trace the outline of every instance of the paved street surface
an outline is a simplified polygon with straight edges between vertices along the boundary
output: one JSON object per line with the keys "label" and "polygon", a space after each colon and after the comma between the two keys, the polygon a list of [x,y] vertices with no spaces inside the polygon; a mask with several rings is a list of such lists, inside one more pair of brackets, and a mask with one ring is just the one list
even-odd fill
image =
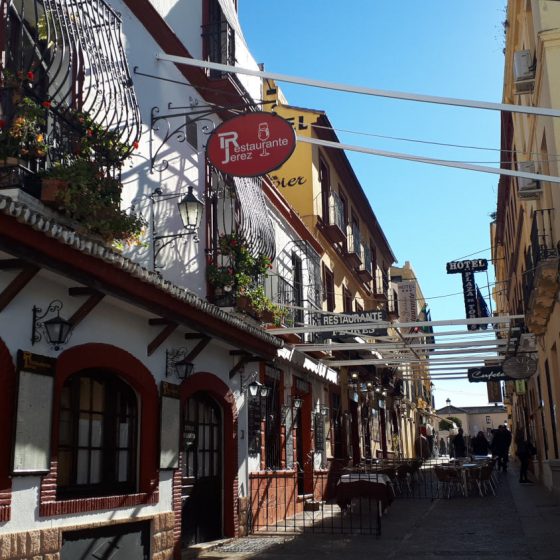
{"label": "paved street surface", "polygon": [[430,500],[426,499],[397,499],[383,518],[381,536],[317,535],[312,534],[265,537],[254,536],[225,542],[213,548],[193,549],[186,558],[202,558],[206,560],[231,559],[287,560],[337,558],[345,560],[381,559],[413,559],[417,560],[438,559],[483,560],[487,559],[528,560],[560,560],[560,506],[546,490],[536,484],[521,485],[517,481],[518,471],[514,467],[507,475],[501,474],[496,498],[492,496]]}

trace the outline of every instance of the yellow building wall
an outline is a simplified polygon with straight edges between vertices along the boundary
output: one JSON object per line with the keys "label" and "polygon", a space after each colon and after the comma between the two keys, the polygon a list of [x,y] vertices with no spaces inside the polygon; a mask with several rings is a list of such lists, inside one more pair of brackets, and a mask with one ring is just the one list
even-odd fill
{"label": "yellow building wall", "polygon": [[[325,250],[322,261],[334,274],[335,292],[335,309],[338,313],[343,310],[343,285],[349,290],[353,297],[365,310],[376,308],[376,300],[363,286],[348,269],[347,265],[334,248],[320,233],[317,227],[317,218],[322,216],[321,184],[319,178],[320,150],[316,145],[298,142],[292,156],[279,168],[268,174],[272,182],[317,238]],[[323,113],[279,103],[271,108],[276,114],[292,123],[297,136],[315,137],[312,126]],[[338,184],[343,185],[343,181],[337,173],[336,167],[328,158],[326,152],[322,152],[322,156],[329,165],[331,188],[338,191]],[[361,232],[364,240],[369,239],[370,235],[363,228]],[[355,207],[352,200],[348,200],[348,212]],[[277,100],[276,94],[267,98],[268,101]],[[271,104],[264,105],[270,108]]]}

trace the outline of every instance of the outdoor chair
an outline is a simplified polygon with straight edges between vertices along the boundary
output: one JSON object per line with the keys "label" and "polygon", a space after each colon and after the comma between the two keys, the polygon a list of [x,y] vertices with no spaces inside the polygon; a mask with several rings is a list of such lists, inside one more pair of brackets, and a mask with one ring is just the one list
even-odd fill
{"label": "outdoor chair", "polygon": [[494,468],[494,464],[488,463],[481,467],[480,483],[485,492],[489,489],[495,497],[495,486],[493,480],[492,480]]}
{"label": "outdoor chair", "polygon": [[466,496],[466,491],[464,486],[462,474],[459,468],[447,467],[443,467],[435,465],[434,470],[435,474],[438,481],[438,485],[441,485],[446,494],[448,499],[451,497],[452,492],[455,493],[459,492],[464,496]]}
{"label": "outdoor chair", "polygon": [[465,470],[465,475],[467,487],[467,491],[472,487],[477,489],[481,497],[483,496],[483,493],[481,481],[482,466],[478,466],[476,467],[471,467]]}
{"label": "outdoor chair", "polygon": [[396,469],[396,477],[397,487],[400,493],[405,489],[410,496],[412,493],[411,479],[412,475],[412,465],[407,463],[403,463],[398,465]]}

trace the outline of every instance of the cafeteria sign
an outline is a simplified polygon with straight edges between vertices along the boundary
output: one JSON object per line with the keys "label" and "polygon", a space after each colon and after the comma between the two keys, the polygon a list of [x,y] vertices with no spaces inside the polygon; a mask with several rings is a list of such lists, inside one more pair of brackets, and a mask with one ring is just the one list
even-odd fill
{"label": "cafeteria sign", "polygon": [[468,369],[468,378],[469,382],[478,382],[501,381],[513,380],[513,378],[508,376],[503,370],[501,365],[497,366],[490,366],[471,368]]}
{"label": "cafeteria sign", "polygon": [[209,138],[206,149],[206,154],[209,161],[215,168],[229,175],[241,177],[252,177],[261,176],[280,167],[292,154],[296,145],[295,133],[290,123],[277,115],[261,111],[244,114],[223,123],[214,130]]}

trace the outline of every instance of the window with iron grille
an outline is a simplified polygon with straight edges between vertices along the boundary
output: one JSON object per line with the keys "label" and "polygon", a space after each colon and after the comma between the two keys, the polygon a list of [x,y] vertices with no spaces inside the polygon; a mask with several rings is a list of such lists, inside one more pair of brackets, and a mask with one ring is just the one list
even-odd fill
{"label": "window with iron grille", "polygon": [[326,301],[327,307],[327,311],[333,312],[335,308],[335,295],[334,274],[323,264],[323,290],[324,298]]}
{"label": "window with iron grille", "polygon": [[328,166],[325,162],[321,160],[320,164],[319,173],[319,177],[321,188],[322,214],[322,218],[325,224],[329,224],[329,210],[330,188],[330,171]]}
{"label": "window with iron grille", "polygon": [[136,487],[136,471],[138,408],[136,396],[131,387],[111,373],[95,370],[90,370],[72,375],[65,383],[61,393],[58,457],[58,487],[57,492],[60,497],[115,495],[134,492]]}
{"label": "window with iron grille", "polygon": [[[232,66],[235,65],[235,32],[228,22],[223,12],[218,0],[208,0],[207,24],[202,27],[203,47],[204,57],[209,61]],[[218,70],[209,70],[209,78],[218,79],[224,78],[226,74]]]}
{"label": "window with iron grille", "polygon": [[279,382],[279,371],[278,373],[278,379],[267,375],[265,378],[264,383],[269,389],[267,397],[263,399],[265,418],[265,467],[268,469],[279,469],[281,466],[281,448],[280,443],[281,415]]}
{"label": "window with iron grille", "polygon": [[303,263],[301,258],[296,254],[292,252],[293,287],[294,289],[294,299],[293,303],[298,309],[294,310],[294,318],[295,324],[300,325],[304,323],[304,316],[303,309],[301,309],[304,305]]}
{"label": "window with iron grille", "polygon": [[344,285],[343,287],[343,312],[346,313],[351,313],[352,311],[352,295],[348,289]]}
{"label": "window with iron grille", "polygon": [[341,396],[337,393],[331,393],[331,430],[332,450],[335,458],[340,458],[345,456],[344,449],[344,438],[343,421],[341,401]]}
{"label": "window with iron grille", "polygon": [[319,412],[314,412],[314,428],[315,450],[317,452],[325,452],[325,417]]}

